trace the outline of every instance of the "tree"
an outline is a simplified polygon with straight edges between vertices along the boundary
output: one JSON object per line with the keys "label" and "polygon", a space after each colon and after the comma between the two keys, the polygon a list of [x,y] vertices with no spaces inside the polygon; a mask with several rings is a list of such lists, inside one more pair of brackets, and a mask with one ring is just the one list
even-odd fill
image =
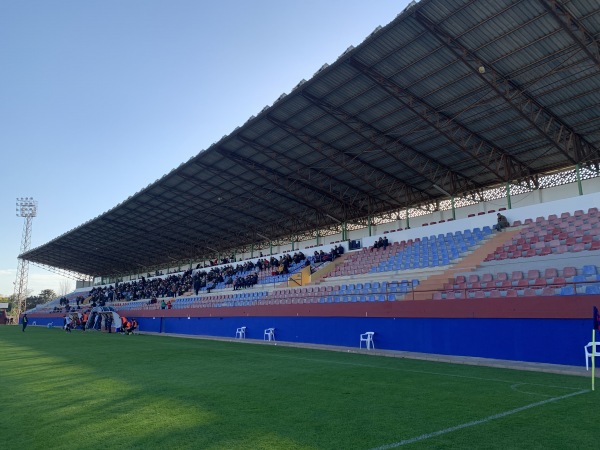
{"label": "tree", "polygon": [[43,304],[57,298],[58,297],[56,293],[51,289],[45,289],[40,292],[39,297],[43,300]]}

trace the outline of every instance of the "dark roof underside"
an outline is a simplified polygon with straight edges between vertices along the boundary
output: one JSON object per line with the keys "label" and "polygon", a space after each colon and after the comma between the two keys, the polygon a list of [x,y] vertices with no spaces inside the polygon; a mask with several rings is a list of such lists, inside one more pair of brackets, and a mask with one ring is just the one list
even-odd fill
{"label": "dark roof underside", "polygon": [[108,212],[21,256],[26,260],[88,275],[111,275],[134,272],[245,246],[265,238],[276,240],[312,230],[445,198],[433,184],[454,195],[476,192],[511,180],[536,180],[537,175],[579,163],[598,162],[600,145],[600,3],[596,0],[532,0],[514,1],[422,0],[327,67],[214,145]]}

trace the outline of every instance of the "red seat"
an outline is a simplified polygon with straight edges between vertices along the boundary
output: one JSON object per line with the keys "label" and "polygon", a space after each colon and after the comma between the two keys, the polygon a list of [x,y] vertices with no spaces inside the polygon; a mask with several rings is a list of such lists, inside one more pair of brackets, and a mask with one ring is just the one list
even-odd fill
{"label": "red seat", "polygon": [[567,277],[565,278],[571,277],[577,275],[577,272],[575,267],[565,267],[563,270],[563,277]]}
{"label": "red seat", "polygon": [[553,278],[558,276],[558,270],[555,268],[547,268],[544,272],[544,278],[548,279],[549,278]]}
{"label": "red seat", "polygon": [[489,282],[493,280],[493,278],[492,274],[486,273],[487,274],[483,274],[481,280],[483,282]]}
{"label": "red seat", "polygon": [[511,276],[511,280],[519,280],[523,279],[523,272],[521,271],[513,271]]}
{"label": "red seat", "polygon": [[474,283],[479,281],[479,276],[476,274],[471,274],[470,276],[469,274],[468,281],[470,283]]}
{"label": "red seat", "polygon": [[518,297],[518,294],[517,290],[513,289],[508,289],[506,292],[506,297]]}
{"label": "red seat", "polygon": [[508,280],[508,276],[507,273],[503,272],[499,272],[501,273],[497,273],[496,278],[497,281],[503,281]]}
{"label": "red seat", "polygon": [[551,296],[555,295],[555,289],[552,287],[547,287],[543,288],[541,295],[546,296]]}
{"label": "red seat", "polygon": [[531,280],[532,279],[536,279],[540,277],[540,273],[539,270],[529,270],[527,274],[527,278]]}

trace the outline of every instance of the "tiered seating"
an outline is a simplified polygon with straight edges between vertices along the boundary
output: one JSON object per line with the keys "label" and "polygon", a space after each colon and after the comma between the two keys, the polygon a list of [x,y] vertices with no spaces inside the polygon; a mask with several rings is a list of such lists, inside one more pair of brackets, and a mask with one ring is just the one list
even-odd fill
{"label": "tiered seating", "polygon": [[[305,267],[305,263],[306,262],[302,261],[298,263],[292,263],[288,268],[289,273],[280,275],[268,275],[264,277],[259,277],[258,284],[270,284],[283,282],[287,281],[290,276],[291,275],[298,272]],[[314,258],[311,256],[307,258],[312,264]]]}
{"label": "tiered seating", "polygon": [[365,248],[348,258],[345,262],[329,275],[329,277],[349,276],[363,274],[443,266],[450,264],[493,232],[491,228],[486,226],[482,229],[476,228],[471,230],[458,231],[454,233],[434,235],[418,239],[391,243],[386,249]]}
{"label": "tiered seating", "polygon": [[579,294],[600,294],[600,273],[596,265],[585,265],[579,269],[569,266],[562,269],[548,268],[544,270],[532,269],[525,272],[518,270],[509,274],[505,272],[466,275],[459,275],[451,282],[444,284],[444,291],[434,293],[434,299],[481,298],[536,296],[570,295]]}
{"label": "tiered seating", "polygon": [[411,245],[413,241],[409,240],[408,242],[403,241],[400,243],[396,242],[392,243],[385,249],[373,249],[372,247],[366,248],[352,254],[345,260],[343,264],[337,267],[328,277],[349,276],[369,273],[372,268],[381,262],[386,260],[397,253],[407,245]]}
{"label": "tiered seating", "polygon": [[370,270],[370,272],[384,272],[394,270],[404,270],[448,265],[493,232],[490,227],[484,227],[483,230],[476,228],[472,231],[466,230],[462,232],[458,231],[454,233],[440,234],[436,236],[424,237],[420,241],[408,246]]}
{"label": "tiered seating", "polygon": [[409,292],[420,283],[417,278],[412,280],[408,280],[384,282],[369,282],[350,284],[344,284],[332,290],[328,296],[324,296],[319,297],[319,303],[343,302],[388,301],[394,301],[400,299],[401,296]]}
{"label": "tiered seating", "polygon": [[588,212],[578,211],[572,216],[568,213],[563,213],[560,218],[555,215],[551,215],[546,219],[539,217],[533,222],[526,223],[526,227],[510,241],[498,248],[484,260],[487,261],[513,259],[525,257],[542,256],[553,254],[575,253],[590,250],[600,250],[600,219],[596,208],[591,208]]}

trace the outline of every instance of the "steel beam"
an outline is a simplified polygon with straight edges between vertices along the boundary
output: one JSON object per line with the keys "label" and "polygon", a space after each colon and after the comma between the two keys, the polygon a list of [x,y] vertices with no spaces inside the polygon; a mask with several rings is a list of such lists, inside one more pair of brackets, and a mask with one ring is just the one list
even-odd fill
{"label": "steel beam", "polygon": [[[305,200],[298,199],[297,202],[310,209],[319,212],[324,215],[329,214],[333,215],[340,212],[345,216],[348,205],[341,199],[331,193],[311,185],[311,183],[301,179],[280,174],[274,170],[247,158],[245,158],[221,147],[215,150],[223,156],[241,165],[245,168],[268,180],[296,198],[301,197]],[[338,207],[334,213],[327,212],[322,208],[326,205],[331,203],[332,200]],[[320,197],[317,200],[315,194]]]}
{"label": "steel beam", "polygon": [[[408,170],[423,178],[431,185],[435,184],[453,192],[463,192],[483,188],[471,180],[421,152],[403,143],[399,139],[389,136],[379,129],[355,116],[349,114],[322,99],[316,97],[306,91],[301,91],[303,96],[329,114],[336,118],[343,124],[402,165]],[[402,154],[402,158],[398,158],[398,154]]]}
{"label": "steel beam", "polygon": [[417,10],[414,16],[418,22],[436,38],[442,45],[453,53],[472,73],[476,75],[501,97],[549,143],[563,154],[569,163],[574,164],[584,161],[599,153],[597,149],[590,144],[556,116],[528,94],[514,81],[498,72],[488,63],[480,58],[464,46],[455,38]]}
{"label": "steel beam", "polygon": [[486,170],[496,175],[498,180],[504,182],[512,178],[523,179],[529,178],[532,172],[530,168],[477,134],[468,129],[456,120],[437,110],[423,100],[371,68],[354,58],[348,60],[350,65],[365,75],[399,101],[414,114],[440,133],[445,136],[447,140],[455,145]]}
{"label": "steel beam", "polygon": [[559,0],[538,0],[562,28],[580,48],[586,55],[589,60],[595,65],[597,69],[600,69],[600,43],[579,21],[579,20],[570,13],[566,6],[562,4]]}
{"label": "steel beam", "polygon": [[[389,200],[381,201],[389,205],[387,209],[397,209],[404,206],[408,203],[432,200],[431,196],[427,193],[405,183],[384,171],[365,162],[355,155],[348,155],[344,151],[337,149],[302,131],[290,125],[271,116],[267,118],[275,125],[284,130],[304,143],[341,168],[355,175],[378,191],[383,193]],[[370,207],[368,212],[373,213],[382,208],[376,208],[372,209]],[[397,199],[402,196],[405,198],[406,202],[402,202]],[[364,169],[368,169],[368,173],[364,173]]]}

